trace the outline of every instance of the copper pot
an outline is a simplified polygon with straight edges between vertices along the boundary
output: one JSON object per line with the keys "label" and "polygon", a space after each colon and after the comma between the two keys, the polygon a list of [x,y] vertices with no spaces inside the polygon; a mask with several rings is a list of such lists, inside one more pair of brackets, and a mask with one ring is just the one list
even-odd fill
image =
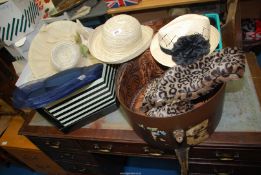
{"label": "copper pot", "polygon": [[196,108],[189,112],[171,117],[161,118],[156,118],[148,117],[143,113],[133,110],[134,99],[139,93],[142,88],[151,80],[163,74],[164,70],[154,61],[148,49],[143,55],[129,62],[124,64],[119,68],[116,80],[116,94],[120,103],[126,114],[128,121],[138,135],[148,143],[153,146],[163,149],[171,149],[171,150],[198,144],[206,139],[213,133],[219,122],[221,117],[224,98],[225,84],[220,85],[208,99],[209,100],[203,102]]}

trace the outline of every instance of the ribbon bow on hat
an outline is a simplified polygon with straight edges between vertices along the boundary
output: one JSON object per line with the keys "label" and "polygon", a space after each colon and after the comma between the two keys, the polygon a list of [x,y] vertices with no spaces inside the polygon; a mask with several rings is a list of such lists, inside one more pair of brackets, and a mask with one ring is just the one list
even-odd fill
{"label": "ribbon bow on hat", "polygon": [[176,18],[161,28],[157,34],[153,38],[150,48],[152,55],[156,61],[163,65],[168,67],[172,67],[178,64],[192,64],[195,60],[211,53],[214,51],[218,44],[220,39],[220,35],[217,29],[211,25],[209,19],[205,16],[193,14],[187,14]]}

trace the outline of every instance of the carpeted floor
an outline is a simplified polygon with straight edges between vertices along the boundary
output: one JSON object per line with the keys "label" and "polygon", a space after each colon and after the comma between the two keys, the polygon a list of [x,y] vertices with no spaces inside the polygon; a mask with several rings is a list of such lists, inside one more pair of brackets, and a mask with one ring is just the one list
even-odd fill
{"label": "carpeted floor", "polygon": [[[177,175],[180,173],[179,170],[179,166],[176,160],[168,160],[148,158],[129,158],[125,167],[124,168],[124,173],[121,174],[143,175]],[[8,167],[0,164],[0,175],[45,175],[43,174],[34,172],[31,170],[26,168],[13,165],[11,165]]]}
{"label": "carpeted floor", "polygon": [[179,165],[177,161],[173,160],[156,159],[150,158],[129,158],[127,163],[124,169],[125,174],[140,175],[176,175],[180,174],[179,169]]}
{"label": "carpeted floor", "polygon": [[13,165],[7,166],[9,167],[0,164],[0,175],[44,175],[39,173],[34,172],[31,170],[26,168]]}

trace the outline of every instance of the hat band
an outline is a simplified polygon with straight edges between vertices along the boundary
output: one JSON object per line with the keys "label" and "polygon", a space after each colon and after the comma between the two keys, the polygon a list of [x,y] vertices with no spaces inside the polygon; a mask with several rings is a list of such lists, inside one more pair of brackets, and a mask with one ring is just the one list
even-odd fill
{"label": "hat band", "polygon": [[169,50],[164,48],[160,46],[160,48],[164,53],[169,55],[173,55],[173,54],[172,50]]}

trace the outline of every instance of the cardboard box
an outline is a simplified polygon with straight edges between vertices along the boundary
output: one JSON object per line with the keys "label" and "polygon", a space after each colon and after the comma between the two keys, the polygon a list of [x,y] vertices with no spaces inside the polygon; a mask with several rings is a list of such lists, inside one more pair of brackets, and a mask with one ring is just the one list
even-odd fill
{"label": "cardboard box", "polygon": [[40,18],[40,13],[38,8],[34,2],[34,0],[22,0],[24,1],[18,0],[10,0],[5,3],[1,5],[0,6],[0,38],[2,42],[9,46],[25,36],[29,33],[33,31],[35,26],[39,22]]}
{"label": "cardboard box", "polygon": [[[39,9],[37,5],[35,4],[34,0],[10,0],[0,6],[0,41],[5,44],[3,45],[16,60],[27,59],[27,55],[31,41],[36,32],[35,29],[39,23],[42,14]],[[17,47],[15,43],[24,39],[25,36],[27,38]]]}
{"label": "cardboard box", "polygon": [[108,8],[116,8],[124,6],[129,6],[138,4],[141,0],[104,0],[106,3]]}
{"label": "cardboard box", "polygon": [[63,98],[49,104],[45,107],[36,110],[40,113],[40,114],[50,121],[54,123],[61,131],[65,132],[69,132],[80,127],[96,120],[116,110],[118,107],[115,90],[115,79],[117,68],[117,66],[113,65],[104,64],[101,78],[82,88]]}
{"label": "cardboard box", "polygon": [[[0,23],[0,43],[1,41],[5,44],[3,45],[16,60],[28,60],[28,53],[31,43],[33,39],[39,31],[42,25],[47,22],[40,19],[48,17],[49,12],[53,11],[55,9],[53,5],[52,1],[36,0],[11,0],[0,6],[0,15],[1,19]],[[24,37],[27,38],[17,47],[17,43],[24,39]],[[60,18],[65,19],[63,14]],[[8,27],[9,25],[9,32],[7,35]]]}
{"label": "cardboard box", "polygon": [[22,59],[28,60],[28,54],[31,43],[33,39],[39,31],[41,27],[44,23],[41,21],[42,22],[38,22],[38,23],[31,32],[24,36],[26,38],[24,42],[21,46],[17,46],[16,43],[17,41],[8,46],[6,45],[5,47],[13,57],[17,60],[24,60]]}

